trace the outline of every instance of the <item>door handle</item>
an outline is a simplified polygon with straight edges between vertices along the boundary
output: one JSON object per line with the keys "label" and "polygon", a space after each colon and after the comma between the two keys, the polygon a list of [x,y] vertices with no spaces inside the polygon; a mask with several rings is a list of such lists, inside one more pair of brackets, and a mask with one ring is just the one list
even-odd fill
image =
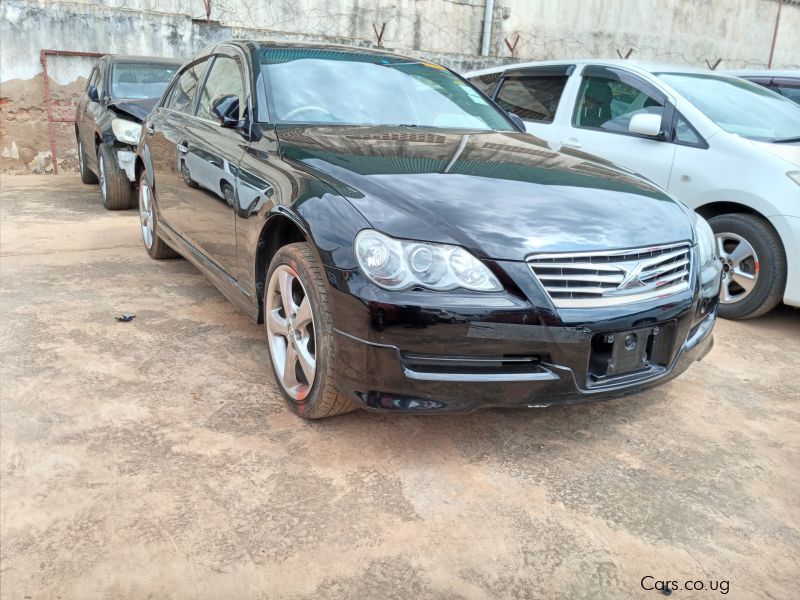
{"label": "door handle", "polygon": [[188,153],[188,146],[184,144],[178,144],[177,147],[178,151],[182,154],[184,154]]}
{"label": "door handle", "polygon": [[583,146],[575,139],[570,139],[561,143],[562,146],[571,148],[575,149],[579,149]]}
{"label": "door handle", "polygon": [[146,130],[148,134],[152,136],[155,132],[155,128],[154,124],[150,123],[148,123],[146,127]]}

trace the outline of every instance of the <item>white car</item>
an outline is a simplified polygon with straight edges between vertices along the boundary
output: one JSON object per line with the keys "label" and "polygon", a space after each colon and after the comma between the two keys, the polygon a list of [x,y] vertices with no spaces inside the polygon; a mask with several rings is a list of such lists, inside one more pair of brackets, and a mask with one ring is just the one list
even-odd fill
{"label": "white car", "polygon": [[519,64],[472,72],[465,76],[506,110],[522,118],[527,131],[545,140],[553,150],[579,149],[642,175],[663,188],[708,219],[716,235],[724,271],[721,293],[720,315],[729,318],[755,317],[769,311],[782,300],[787,304],[800,307],[800,106],[777,94],[742,79],[684,67],[638,63],[634,61],[575,60]]}

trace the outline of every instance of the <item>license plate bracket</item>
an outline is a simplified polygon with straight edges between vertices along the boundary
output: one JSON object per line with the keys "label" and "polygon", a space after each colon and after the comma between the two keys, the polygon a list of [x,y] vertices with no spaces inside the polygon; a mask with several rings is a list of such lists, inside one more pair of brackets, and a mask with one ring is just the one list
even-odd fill
{"label": "license plate bracket", "polygon": [[600,334],[596,335],[592,343],[592,353],[590,363],[590,374],[597,379],[604,379],[639,371],[649,369],[654,340],[660,329],[652,326],[628,331]]}

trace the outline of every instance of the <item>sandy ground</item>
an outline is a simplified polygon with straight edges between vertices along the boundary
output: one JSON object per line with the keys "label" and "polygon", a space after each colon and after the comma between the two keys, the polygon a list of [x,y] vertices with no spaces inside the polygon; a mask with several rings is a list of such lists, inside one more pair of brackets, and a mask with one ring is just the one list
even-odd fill
{"label": "sandy ground", "polygon": [[[638,397],[566,408],[492,411],[453,417],[381,416],[362,412],[310,424],[285,409],[270,376],[261,329],[247,320],[184,260],[150,261],[140,244],[136,212],[106,213],[95,186],[83,186],[75,176],[20,176],[1,178],[0,278],[2,562],[0,585],[3,598],[341,598],[353,600],[403,598],[634,598],[659,596],[641,587],[657,580],[705,582],[704,592],[676,591],[675,598],[710,598],[724,594],[707,588],[726,580],[729,598],[797,598],[800,557],[800,311],[784,307],[754,322],[718,322],[713,353],[674,382]],[[119,323],[113,318],[126,310],[137,314],[134,322]]]}

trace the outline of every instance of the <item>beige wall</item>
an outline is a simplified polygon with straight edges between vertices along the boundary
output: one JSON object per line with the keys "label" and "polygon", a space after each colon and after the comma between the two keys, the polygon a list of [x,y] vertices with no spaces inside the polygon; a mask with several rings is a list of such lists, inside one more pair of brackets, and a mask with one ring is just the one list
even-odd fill
{"label": "beige wall", "polygon": [[[462,71],[518,60],[581,57],[616,57],[616,50],[634,49],[633,58],[705,66],[704,60],[724,59],[720,68],[761,67],[767,63],[777,7],[777,0],[496,0],[489,57],[479,57],[486,0],[212,0],[212,23],[205,22],[204,0],[1,0],[0,13],[0,171],[49,171],[52,165],[43,96],[40,56],[41,48],[109,53],[129,53],[186,58],[210,43],[234,37],[320,41],[370,46],[376,43],[373,25],[386,26],[382,45],[399,51],[419,55]],[[57,57],[48,62],[54,95],[67,113],[90,69],[93,60]],[[775,68],[800,68],[800,0],[786,0],[775,57]],[[59,164],[69,170],[77,163],[71,123],[55,124]],[[519,36],[515,60],[503,42],[504,37],[512,42]]]}

